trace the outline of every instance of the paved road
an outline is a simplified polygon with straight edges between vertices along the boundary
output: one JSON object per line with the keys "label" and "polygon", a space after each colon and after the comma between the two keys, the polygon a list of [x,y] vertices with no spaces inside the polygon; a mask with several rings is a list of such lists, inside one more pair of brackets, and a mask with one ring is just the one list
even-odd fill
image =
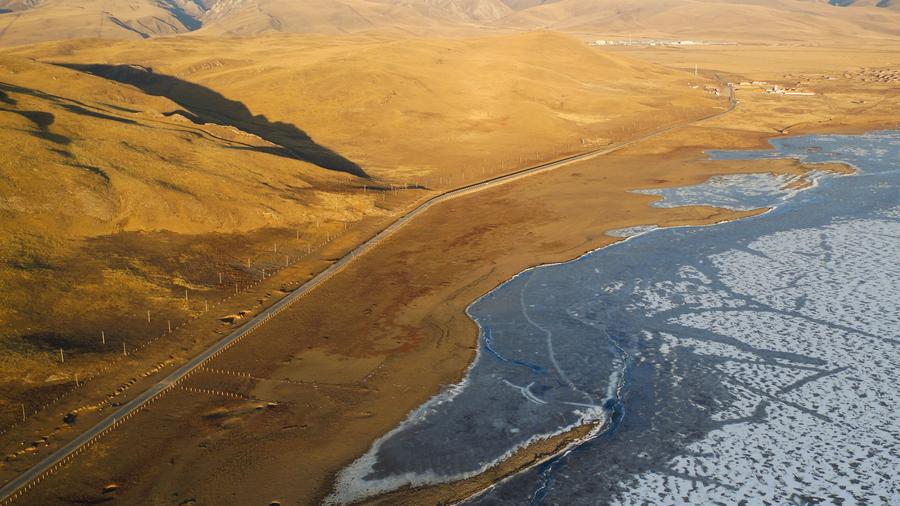
{"label": "paved road", "polygon": [[686,124],[681,124],[659,129],[629,141],[556,160],[459,188],[430,198],[354,249],[294,291],[171,373],[165,378],[137,396],[91,428],[48,456],[39,463],[0,488],[0,505],[5,506],[88,447],[100,437],[116,427],[183,381],[196,370],[246,337],[279,313],[329,279],[356,259],[375,247],[409,222],[438,204],[537,174],[612,153],[637,143],[687,125],[721,116],[733,110],[736,104],[733,89],[729,89],[730,105],[726,110]]}

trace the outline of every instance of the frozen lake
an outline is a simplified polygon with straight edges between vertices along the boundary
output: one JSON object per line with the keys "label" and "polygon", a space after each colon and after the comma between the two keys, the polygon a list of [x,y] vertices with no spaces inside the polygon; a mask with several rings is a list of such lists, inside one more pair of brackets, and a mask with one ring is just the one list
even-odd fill
{"label": "frozen lake", "polygon": [[720,177],[698,186],[650,191],[663,197],[658,206],[707,204],[738,209],[777,206],[773,211],[753,218],[712,226],[663,229],[640,227],[615,233],[629,239],[567,263],[529,269],[478,300],[468,310],[481,329],[479,352],[465,379],[423,405],[340,475],[332,502],[347,502],[403,486],[445,482],[476,475],[523,445],[591,421],[604,421],[604,431],[566,454],[509,479],[470,501],[475,504],[734,503],[844,503],[898,504],[900,339],[900,132],[880,132],[858,136],[816,136],[775,140],[773,152],[712,152],[719,159],[794,157],[810,162],[845,161],[860,169],[859,175],[840,177],[817,172],[813,186],[801,192],[784,190],[789,178],[760,175]]}

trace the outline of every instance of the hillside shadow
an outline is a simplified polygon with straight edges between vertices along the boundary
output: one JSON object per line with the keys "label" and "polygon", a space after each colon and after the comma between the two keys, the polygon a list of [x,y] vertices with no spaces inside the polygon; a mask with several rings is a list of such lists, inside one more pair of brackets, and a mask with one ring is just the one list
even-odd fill
{"label": "hillside shadow", "polygon": [[6,83],[0,81],[0,103],[11,106],[12,108],[0,106],[0,112],[16,114],[30,121],[37,130],[25,130],[28,134],[62,145],[68,145],[72,140],[68,137],[57,133],[51,132],[50,128],[56,121],[55,115],[49,112],[34,110],[27,110],[19,108],[17,100],[11,97],[9,93],[21,94],[45,100],[70,112],[123,123],[136,124],[133,120],[109,115],[83,107],[80,102],[43,92],[39,90]]}
{"label": "hillside shadow", "polygon": [[309,135],[292,124],[281,122],[272,122],[263,115],[254,115],[242,102],[231,100],[211,89],[167,75],[155,73],[150,69],[132,65],[83,64],[59,63],[56,65],[133,86],[148,94],[168,98],[186,110],[176,113],[198,124],[211,123],[232,126],[268,141],[277,146],[245,146],[237,149],[247,149],[300,160],[314,164],[325,169],[343,172],[368,178],[367,174],[359,165],[327,148],[317,144]]}
{"label": "hillside shadow", "polygon": [[[134,125],[138,125],[137,121],[108,114],[77,100],[62,97],[44,92],[36,89],[28,88],[3,82],[0,82],[0,102],[15,106],[18,102],[10,97],[7,92],[12,92],[26,95],[48,101],[72,113],[110,121]],[[54,116],[49,113],[33,111],[20,111],[5,109],[0,109],[22,115],[33,121],[42,130],[46,130],[54,122]],[[115,109],[133,113],[138,111],[107,105]],[[40,117],[46,117],[46,120],[41,120]]]}
{"label": "hillside shadow", "polygon": [[30,121],[38,130],[20,130],[36,137],[61,145],[67,145],[71,143],[71,139],[69,137],[59,134],[50,131],[50,127],[55,121],[55,116],[50,113],[41,111],[21,110],[0,108],[0,112],[6,112],[18,115]]}

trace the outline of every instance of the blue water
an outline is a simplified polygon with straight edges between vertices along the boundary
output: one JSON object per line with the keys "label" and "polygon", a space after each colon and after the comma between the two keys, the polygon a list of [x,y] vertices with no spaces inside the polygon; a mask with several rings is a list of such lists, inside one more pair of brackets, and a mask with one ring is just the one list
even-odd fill
{"label": "blue water", "polygon": [[471,500],[477,504],[734,503],[744,499],[775,502],[862,502],[887,504],[900,502],[894,472],[900,464],[896,450],[900,436],[897,419],[900,325],[900,132],[880,132],[861,136],[823,136],[777,139],[769,152],[711,152],[716,159],[794,157],[810,163],[844,161],[859,169],[855,176],[815,174],[815,185],[801,192],[783,190],[787,180],[769,175],[729,176],[691,187],[658,191],[663,206],[710,204],[737,209],[778,206],[772,211],[753,218],[713,226],[638,230],[638,235],[568,263],[529,269],[477,301],[468,310],[481,329],[480,352],[464,380],[428,402],[340,475],[333,501],[349,501],[402,486],[446,482],[478,474],[524,444],[591,422],[604,429],[563,456],[514,476]]}

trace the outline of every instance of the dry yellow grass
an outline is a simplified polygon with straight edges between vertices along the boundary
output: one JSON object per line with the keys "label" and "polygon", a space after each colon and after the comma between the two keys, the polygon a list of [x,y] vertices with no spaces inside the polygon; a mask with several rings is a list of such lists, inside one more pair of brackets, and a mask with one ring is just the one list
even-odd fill
{"label": "dry yellow grass", "polygon": [[[855,131],[885,127],[892,128],[900,124],[897,112],[900,101],[900,55],[895,44],[881,41],[852,47],[837,45],[807,46],[797,45],[776,47],[756,45],[717,47],[712,46],[675,49],[656,49],[648,48],[611,50],[615,55],[686,69],[698,65],[702,68],[713,69],[737,85],[736,96],[740,103],[736,112],[713,122],[708,126],[750,131],[771,135],[823,131]],[[815,94],[811,96],[763,93],[776,86]],[[741,86],[742,82],[764,82],[768,84]]]}
{"label": "dry yellow grass", "polygon": [[103,42],[58,43],[11,51],[15,55],[35,57],[42,61],[88,64],[135,64],[215,90],[273,122],[280,121],[297,126],[321,143],[364,166],[372,175],[403,181],[427,175],[430,171],[496,170],[525,153],[547,152],[584,139],[617,139],[634,133],[634,121],[676,121],[717,104],[698,90],[687,89],[690,75],[609,55],[590,48],[572,38],[546,31],[518,35],[460,40],[401,38],[374,35],[337,38],[321,36],[274,36],[251,39],[210,39],[187,37],[110,45]]}
{"label": "dry yellow grass", "polygon": [[[32,408],[70,387],[76,373],[86,378],[109,356],[167,330],[167,320],[178,322],[204,308],[203,299],[214,302],[284,263],[284,254],[294,260],[345,227],[372,227],[435,188],[447,188],[633,134],[637,130],[715,111],[723,102],[687,85],[695,80],[690,74],[598,52],[571,38],[546,32],[468,40],[418,39],[356,36],[339,39],[319,36],[285,36],[229,40],[182,38],[111,44],[92,41],[51,43],[6,51],[0,57],[0,142],[18,148],[0,153],[1,282],[0,320],[3,324],[0,419],[10,421],[21,402]],[[116,348],[100,346],[100,331],[108,333]],[[58,363],[59,348],[69,355],[65,367]],[[194,305],[184,307],[185,289]]]}
{"label": "dry yellow grass", "polygon": [[[72,71],[17,58],[0,57],[0,143],[16,148],[0,152],[0,260],[0,319],[2,323],[0,388],[6,426],[20,402],[34,408],[71,386],[75,373],[87,378],[125,343],[132,347],[166,330],[168,319],[177,323],[202,307],[202,299],[219,300],[237,283],[245,286],[284,260],[272,252],[275,240],[282,243],[281,254],[295,257],[343,224],[383,215],[372,194],[355,191],[357,178],[263,151],[269,144],[218,125],[197,125],[160,114],[177,107],[170,102]],[[184,289],[190,290],[194,303],[190,311],[183,306]],[[66,367],[59,366],[59,348],[67,355]],[[100,332],[106,332],[110,346],[100,346]],[[145,322],[148,309],[152,314],[152,325]]]}
{"label": "dry yellow grass", "polygon": [[179,8],[173,7],[179,4],[195,14],[200,14],[196,8],[192,9],[190,0],[173,0],[168,8],[164,2],[124,0],[48,0],[40,1],[18,0],[0,0],[0,46],[21,45],[50,40],[86,38],[139,39],[153,35],[168,35],[187,31],[200,24],[190,19],[189,13],[179,14]]}

